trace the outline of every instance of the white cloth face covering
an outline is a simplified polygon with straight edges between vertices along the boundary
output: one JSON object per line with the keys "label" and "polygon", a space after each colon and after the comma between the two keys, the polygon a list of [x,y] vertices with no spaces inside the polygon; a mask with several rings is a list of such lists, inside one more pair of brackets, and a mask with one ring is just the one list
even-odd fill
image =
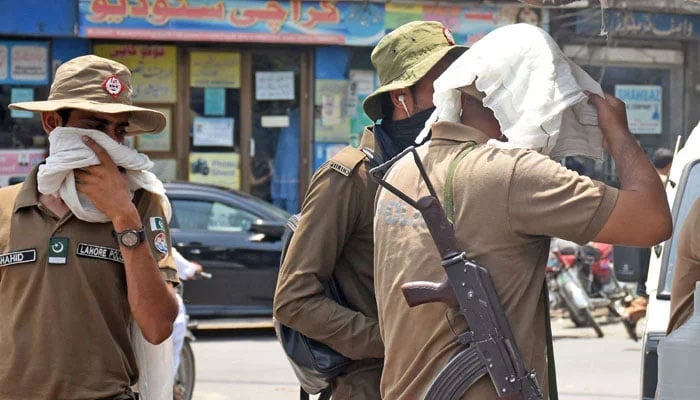
{"label": "white cloth face covering", "polygon": [[49,133],[49,154],[44,165],[39,166],[37,178],[39,193],[60,197],[77,218],[89,222],[110,222],[109,218],[95,207],[85,195],[77,191],[73,170],[100,164],[99,158],[82,140],[82,136],[88,136],[104,148],[116,165],[124,168],[132,195],[137,189],[144,189],[160,196],[161,204],[166,217],[170,220],[171,212],[170,204],[165,194],[165,189],[161,181],[152,173],[147,171],[153,167],[153,163],[148,156],[117,142],[101,131],[68,127],[58,127]]}
{"label": "white cloth face covering", "polygon": [[567,58],[549,34],[538,27],[521,23],[497,28],[481,39],[455,61],[434,83],[434,103],[436,108],[415,143],[420,143],[427,135],[432,124],[438,120],[459,122],[461,109],[461,88],[474,84],[479,91],[485,93],[483,104],[493,111],[508,142],[489,140],[490,144],[496,146],[534,149],[557,160],[567,156],[581,155],[599,160],[603,159],[603,136],[598,124],[596,108],[588,104],[584,90],[603,96],[603,91],[599,84],[577,65]]}

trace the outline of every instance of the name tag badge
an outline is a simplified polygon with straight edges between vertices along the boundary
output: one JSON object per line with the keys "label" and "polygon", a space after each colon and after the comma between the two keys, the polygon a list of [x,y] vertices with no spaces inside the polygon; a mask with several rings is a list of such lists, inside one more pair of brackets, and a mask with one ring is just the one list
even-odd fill
{"label": "name tag badge", "polygon": [[118,249],[84,243],[79,243],[77,247],[76,254],[82,257],[86,257],[112,261],[123,264],[123,257],[121,253]]}
{"label": "name tag badge", "polygon": [[62,237],[53,237],[49,239],[49,247],[48,262],[49,264],[60,265],[67,263],[68,247],[68,238]]}
{"label": "name tag badge", "polygon": [[36,262],[37,253],[35,249],[28,249],[24,250],[15,251],[3,254],[0,254],[0,267],[3,267],[16,264],[28,263],[32,262]]}

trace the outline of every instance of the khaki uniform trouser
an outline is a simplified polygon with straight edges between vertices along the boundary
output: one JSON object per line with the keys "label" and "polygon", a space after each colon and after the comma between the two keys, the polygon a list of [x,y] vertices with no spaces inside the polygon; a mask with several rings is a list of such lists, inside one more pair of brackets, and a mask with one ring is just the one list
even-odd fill
{"label": "khaki uniform trouser", "polygon": [[380,382],[382,370],[382,362],[377,360],[358,362],[357,366],[353,365],[348,372],[336,378],[332,383],[332,400],[380,400]]}

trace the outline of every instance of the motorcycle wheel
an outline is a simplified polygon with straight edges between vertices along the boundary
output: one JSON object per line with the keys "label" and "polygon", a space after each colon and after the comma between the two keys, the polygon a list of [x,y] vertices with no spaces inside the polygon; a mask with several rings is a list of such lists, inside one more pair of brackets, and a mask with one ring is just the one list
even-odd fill
{"label": "motorcycle wheel", "polygon": [[599,338],[603,338],[604,334],[599,324],[596,322],[589,309],[586,308],[578,310],[587,323],[583,326],[589,326],[593,328]]}
{"label": "motorcycle wheel", "polygon": [[180,356],[180,361],[175,379],[174,396],[174,400],[191,400],[193,395],[195,380],[195,368],[194,355],[190,344],[190,340],[185,339]]}

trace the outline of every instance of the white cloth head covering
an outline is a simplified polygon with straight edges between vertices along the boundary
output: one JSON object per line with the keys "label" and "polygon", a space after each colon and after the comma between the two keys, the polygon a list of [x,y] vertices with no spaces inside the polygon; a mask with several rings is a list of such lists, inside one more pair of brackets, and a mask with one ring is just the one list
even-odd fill
{"label": "white cloth head covering", "polygon": [[49,135],[49,154],[44,165],[40,165],[37,177],[38,192],[60,197],[77,218],[90,222],[108,222],[109,218],[95,207],[86,196],[76,190],[73,170],[76,169],[100,164],[99,158],[82,140],[82,136],[88,136],[105,149],[116,165],[123,167],[126,171],[132,193],[141,188],[160,196],[161,204],[166,217],[170,220],[171,212],[170,204],[165,194],[165,189],[161,181],[152,173],[147,171],[153,167],[153,163],[148,156],[117,142],[101,131],[66,127],[57,127]]}
{"label": "white cloth head covering", "polygon": [[477,89],[485,94],[482,104],[492,110],[500,124],[502,132],[508,139],[507,143],[491,140],[491,144],[502,147],[532,148],[557,160],[566,156],[581,155],[601,160],[603,155],[603,136],[599,127],[595,108],[587,103],[584,89],[602,96],[603,92],[599,84],[578,66],[568,59],[548,33],[537,27],[527,24],[515,24],[497,28],[481,39],[454,62],[434,83],[434,103],[437,108],[416,140],[420,144],[427,136],[431,125],[438,120],[459,122],[461,109],[460,88],[475,84]]}

